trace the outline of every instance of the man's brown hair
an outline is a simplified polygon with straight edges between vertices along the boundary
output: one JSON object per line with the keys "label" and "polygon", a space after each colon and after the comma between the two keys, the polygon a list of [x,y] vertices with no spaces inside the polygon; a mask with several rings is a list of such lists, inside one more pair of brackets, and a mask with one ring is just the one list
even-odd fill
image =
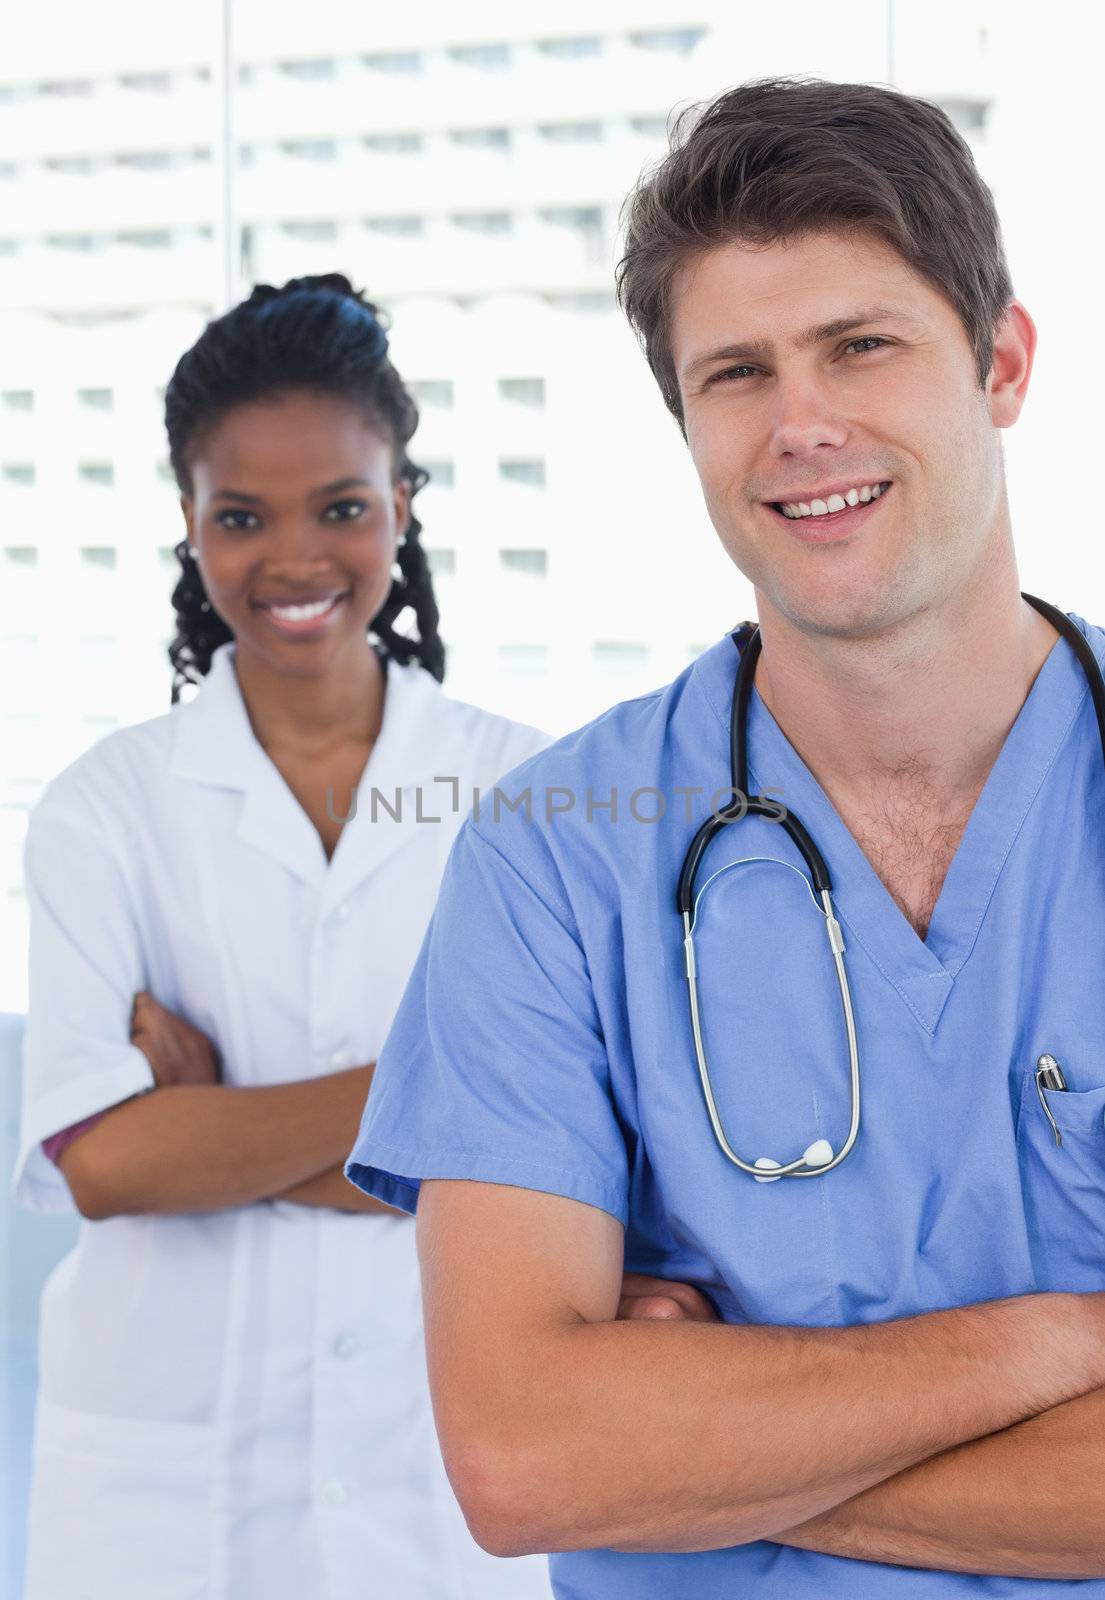
{"label": "man's brown hair", "polygon": [[617,299],[641,343],[666,405],[683,429],[682,405],[670,347],[671,287],[678,270],[701,253],[726,242],[772,245],[818,230],[869,232],[881,238],[952,303],[970,339],[982,388],[992,365],[994,330],[1013,296],[994,199],[978,173],[970,149],[944,111],[931,102],[878,86],[803,78],[748,81],[705,104],[686,108],[673,123],[668,154],[628,196],[624,252],[616,271]]}

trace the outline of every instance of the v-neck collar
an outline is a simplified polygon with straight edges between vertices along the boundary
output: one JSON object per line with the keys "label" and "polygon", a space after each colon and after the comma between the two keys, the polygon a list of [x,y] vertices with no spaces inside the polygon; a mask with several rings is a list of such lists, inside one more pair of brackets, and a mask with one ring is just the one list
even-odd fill
{"label": "v-neck collar", "polygon": [[[433,783],[437,772],[455,770],[460,755],[448,710],[453,705],[437,682],[417,664],[402,666],[389,658],[381,727],[358,784],[358,805],[346,822],[329,862],[316,828],[253,731],[234,667],[235,642],[231,641],[215,650],[210,669],[197,695],[173,713],[178,720],[170,766],[173,776],[243,793],[236,833],[240,841],[281,862],[292,874],[321,892],[325,903],[342,897],[413,836],[416,825],[423,820],[420,786]],[[334,797],[344,807],[346,795]]]}
{"label": "v-neck collar", "polygon": [[[1054,642],[1005,740],[972,811],[934,908],[926,940],[922,941],[892,897],[821,786],[782,731],[754,687],[750,700],[748,725],[749,783],[754,794],[773,790],[806,826],[821,849],[833,881],[833,898],[839,918],[927,1032],[934,1032],[958,975],[972,951],[1006,859],[1033,804],[1088,695],[1087,680],[1070,646],[1061,638]],[[728,636],[701,658],[703,690],[727,736],[737,652]],[[1088,637],[1086,622],[1070,613],[1074,624]],[[1089,641],[1100,660],[1100,635]]]}

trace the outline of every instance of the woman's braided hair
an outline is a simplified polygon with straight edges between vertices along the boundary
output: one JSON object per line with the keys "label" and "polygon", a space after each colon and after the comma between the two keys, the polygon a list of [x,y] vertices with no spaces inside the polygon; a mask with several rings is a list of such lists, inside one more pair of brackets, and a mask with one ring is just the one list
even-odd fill
{"label": "woman's braided hair", "polygon": [[[349,400],[359,406],[371,423],[387,428],[394,442],[396,479],[407,483],[412,498],[429,480],[429,473],[409,458],[406,448],[418,425],[418,409],[389,358],[385,316],[340,273],[294,278],[280,289],[259,283],[246,300],[209,324],[176,366],[165,393],[165,420],[172,469],[182,493],[192,495],[191,461],[205,434],[234,407],[302,389]],[[440,682],[444,678],[445,650],[438,632],[439,616],[419,522],[412,512],[398,551],[399,575],[369,628],[387,655],[403,665],[415,660]],[[209,670],[214,650],[234,636],[212,607],[185,538],[174,548],[182,571],[172,596],[177,632],[167,651],[174,671],[171,699],[175,705],[185,685],[198,683]],[[413,610],[416,636],[397,631],[396,621],[406,610]]]}

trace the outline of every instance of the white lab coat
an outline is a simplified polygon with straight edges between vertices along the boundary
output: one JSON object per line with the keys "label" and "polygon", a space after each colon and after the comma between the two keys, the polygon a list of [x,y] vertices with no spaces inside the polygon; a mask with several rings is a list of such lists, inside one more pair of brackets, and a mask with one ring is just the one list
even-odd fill
{"label": "white lab coat", "polygon": [[[394,1600],[537,1600],[549,1595],[544,1557],[496,1561],[472,1542],[443,1472],[426,1387],[414,1230],[411,1220],[265,1202],[212,1214],[120,1217],[82,1224],[77,1246],[52,1274],[43,1298],[27,1600],[343,1600],[366,1593]],[[22,1146],[15,1184],[22,1200],[50,1210],[72,1205],[62,1175],[41,1152],[42,1139],[153,1084],[147,1059],[128,1041],[132,996],[141,988],[209,1034],[222,1055],[225,1081],[246,1086],[291,1081],[376,1059],[431,913],[447,852],[477,787],[486,792],[503,773],[548,741],[535,730],[450,699],[420,667],[389,664],[382,728],[333,858],[250,728],[228,644],[219,649],[198,696],[167,714],[106,737],[50,783],[30,820],[25,861],[32,936]],[[333,795],[339,815],[350,810],[349,795]]]}

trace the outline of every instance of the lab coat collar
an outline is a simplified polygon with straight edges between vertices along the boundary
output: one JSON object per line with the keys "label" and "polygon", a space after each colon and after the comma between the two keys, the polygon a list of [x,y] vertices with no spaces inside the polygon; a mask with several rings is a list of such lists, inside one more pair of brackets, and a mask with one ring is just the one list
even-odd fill
{"label": "lab coat collar", "polygon": [[[389,659],[381,730],[360,781],[356,812],[344,825],[337,849],[329,863],[315,827],[253,732],[234,667],[235,643],[231,641],[215,649],[210,669],[197,695],[180,709],[169,771],[179,779],[242,792],[243,802],[237,829],[237,838],[278,860],[301,879],[340,898],[411,838],[418,823],[417,790],[433,785],[435,778],[457,774],[463,755],[458,725],[447,715],[453,703],[429,674],[417,665],[402,666]],[[334,793],[333,804],[339,815],[349,808],[349,794]],[[382,798],[376,807],[369,804],[373,788]],[[432,810],[432,798],[428,792],[423,810]],[[395,807],[396,790],[402,794],[402,807]],[[401,811],[395,821],[388,807]]]}

